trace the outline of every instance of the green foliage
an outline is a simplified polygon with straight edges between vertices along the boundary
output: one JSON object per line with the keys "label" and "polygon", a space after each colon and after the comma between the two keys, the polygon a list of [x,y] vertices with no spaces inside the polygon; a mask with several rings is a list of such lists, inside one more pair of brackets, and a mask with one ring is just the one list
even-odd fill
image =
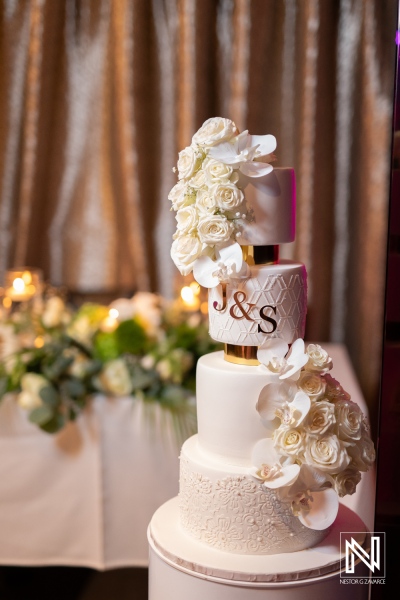
{"label": "green foliage", "polygon": [[138,355],[143,354],[146,350],[147,344],[147,340],[145,332],[142,326],[138,322],[133,319],[124,321],[119,325],[115,332],[118,348],[120,354],[128,353],[134,355]]}
{"label": "green foliage", "polygon": [[115,332],[105,332],[99,331],[94,338],[94,356],[101,361],[105,362],[111,360],[118,358],[119,354],[119,350],[118,341]]}

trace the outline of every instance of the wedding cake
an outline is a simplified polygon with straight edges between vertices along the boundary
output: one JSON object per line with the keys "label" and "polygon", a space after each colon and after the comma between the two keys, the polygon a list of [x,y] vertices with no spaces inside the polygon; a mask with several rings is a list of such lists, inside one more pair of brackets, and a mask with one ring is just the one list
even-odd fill
{"label": "wedding cake", "polygon": [[195,541],[205,551],[244,555],[274,555],[300,551],[320,543],[328,533],[338,513],[339,497],[354,493],[362,475],[373,463],[375,455],[366,420],[359,407],[329,373],[333,363],[327,352],[317,344],[305,345],[303,341],[307,306],[307,278],[305,266],[296,262],[279,260],[279,244],[293,242],[295,234],[295,176],[292,168],[274,168],[276,141],[272,135],[258,136],[239,131],[231,120],[217,117],[207,120],[193,137],[191,145],[180,152],[177,168],[178,182],[170,192],[169,198],[176,213],[177,227],[171,251],[172,258],[183,276],[191,273],[199,284],[209,289],[209,333],[214,340],[224,343],[224,350],[203,356],[198,362],[196,383],[198,433],[183,444],[180,460],[179,520],[171,526],[182,536]]}

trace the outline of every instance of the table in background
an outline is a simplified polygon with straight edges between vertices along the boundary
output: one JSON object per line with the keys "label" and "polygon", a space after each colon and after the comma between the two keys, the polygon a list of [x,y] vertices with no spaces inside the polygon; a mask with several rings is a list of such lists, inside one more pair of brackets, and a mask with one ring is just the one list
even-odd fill
{"label": "table in background", "polygon": [[[179,450],[168,415],[156,406],[150,418],[142,402],[127,398],[110,399],[97,395],[88,410],[58,435],[47,435],[28,421],[25,413],[10,395],[0,404],[0,565],[62,565],[91,567],[98,569],[139,566],[146,566],[148,562],[147,527],[155,510],[178,492]],[[372,470],[364,475],[355,495],[345,497],[342,502],[356,512],[369,528],[373,530],[375,491],[375,476]],[[334,367],[332,372],[366,414],[367,410],[344,346],[323,344],[333,358]]]}

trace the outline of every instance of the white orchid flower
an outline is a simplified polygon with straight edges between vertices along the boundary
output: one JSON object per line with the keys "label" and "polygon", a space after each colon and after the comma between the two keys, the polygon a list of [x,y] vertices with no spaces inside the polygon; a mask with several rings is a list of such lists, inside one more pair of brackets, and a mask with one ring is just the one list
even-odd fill
{"label": "white orchid flower", "polygon": [[288,427],[297,427],[303,422],[309,411],[311,406],[311,401],[307,394],[300,390],[296,391],[299,388],[292,382],[279,382],[267,384],[261,391],[256,407],[263,423],[268,429],[275,429],[278,422],[276,419],[280,419],[280,423]]}
{"label": "white orchid flower", "polygon": [[281,375],[286,367],[286,361],[285,357],[288,352],[289,348],[288,344],[280,338],[272,338],[264,341],[258,350],[257,355],[258,360],[273,374],[278,376]]}
{"label": "white orchid flower", "polygon": [[304,341],[300,338],[294,341],[290,349],[287,343],[283,340],[279,338],[272,338],[263,342],[257,353],[258,360],[266,367],[271,374],[278,375],[280,379],[287,379],[296,380],[299,378],[301,369],[307,363],[309,358],[305,351]]}
{"label": "white orchid flower", "polygon": [[249,135],[247,130],[237,136],[233,142],[223,142],[211,148],[208,154],[213,158],[225,164],[231,165],[235,168],[239,168],[241,172],[249,177],[261,177],[269,173],[274,169],[271,165],[262,161],[269,155],[273,153],[276,148],[276,139],[273,135],[255,136]]}
{"label": "white orchid flower", "polygon": [[290,378],[296,381],[299,377],[301,368],[306,365],[308,361],[309,356],[305,352],[305,346],[304,342],[300,337],[294,341],[286,357],[286,362],[287,364],[284,373],[280,375],[280,379],[285,379]]}
{"label": "white orchid flower", "polygon": [[216,249],[216,261],[212,260],[209,256],[201,256],[194,262],[193,273],[194,277],[199,284],[207,288],[212,288],[222,283],[226,283],[232,279],[239,278],[245,278],[249,276],[249,268],[247,264],[243,259],[243,255],[241,247],[238,243],[230,243]]}
{"label": "white orchid flower", "polygon": [[310,529],[319,530],[325,529],[333,523],[337,516],[339,505],[339,501],[338,496],[334,488],[334,481],[331,476],[309,465],[303,464],[300,469],[300,472],[296,480],[289,486],[280,490],[280,496],[282,500],[291,501],[293,513],[297,516],[302,524]]}
{"label": "white orchid flower", "polygon": [[300,469],[299,465],[290,463],[285,456],[285,461],[282,465],[282,458],[275,450],[272,438],[265,438],[256,443],[253,449],[252,456],[252,462],[254,466],[250,470],[250,474],[259,481],[262,481],[264,486],[270,489],[277,489],[282,487],[289,486],[294,483],[300,473]]}

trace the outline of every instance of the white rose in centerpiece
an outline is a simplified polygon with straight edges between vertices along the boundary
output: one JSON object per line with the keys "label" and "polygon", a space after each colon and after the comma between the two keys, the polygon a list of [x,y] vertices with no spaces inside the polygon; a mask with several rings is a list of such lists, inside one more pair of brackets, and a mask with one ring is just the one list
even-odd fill
{"label": "white rose in centerpiece", "polygon": [[223,182],[228,182],[233,172],[233,168],[232,167],[214,159],[208,157],[203,163],[202,168],[203,168],[207,185],[211,187],[212,185]]}
{"label": "white rose in centerpiece", "polygon": [[171,190],[169,193],[168,198],[171,202],[174,210],[178,210],[186,206],[188,206],[194,203],[196,199],[196,193],[183,181],[179,181]]}
{"label": "white rose in centerpiece", "polygon": [[193,149],[193,147],[189,146],[183,150],[179,152],[179,156],[177,165],[178,169],[178,175],[179,179],[187,179],[191,177],[200,167],[203,159],[203,154],[197,150]]}
{"label": "white rose in centerpiece", "polygon": [[343,471],[337,474],[335,478],[335,489],[337,493],[341,498],[347,495],[351,495],[355,493],[357,484],[361,481],[361,474],[359,470],[351,466],[349,466]]}
{"label": "white rose in centerpiece", "polygon": [[171,257],[177,267],[182,275],[186,276],[192,271],[193,265],[196,260],[200,255],[202,251],[202,243],[198,237],[194,235],[187,234],[177,238],[173,243],[171,249]]}
{"label": "white rose in centerpiece", "polygon": [[313,403],[307,416],[307,419],[304,425],[307,432],[311,435],[321,435],[326,433],[336,422],[335,415],[335,406],[328,401],[322,399],[321,401]]}
{"label": "white rose in centerpiece", "polygon": [[199,213],[203,216],[214,214],[217,209],[217,206],[215,198],[208,188],[207,190],[199,190],[197,194],[196,201],[196,206]]}
{"label": "white rose in centerpiece", "polygon": [[158,362],[156,366],[156,370],[160,376],[161,379],[165,381],[170,379],[172,375],[172,366],[170,361],[166,359],[162,359],[162,360]]}
{"label": "white rose in centerpiece", "polygon": [[[0,323],[0,361],[7,363],[11,356],[12,355],[20,350],[22,346],[20,337],[15,333],[15,328],[10,324]],[[8,367],[6,372],[9,372]]]}
{"label": "white rose in centerpiece", "polygon": [[315,371],[319,372],[324,373],[328,372],[332,367],[332,361],[328,354],[322,347],[317,344],[309,344],[306,350],[307,354],[309,358],[308,362],[305,367],[305,371]]}
{"label": "white rose in centerpiece", "polygon": [[102,371],[98,377],[98,381],[101,389],[104,393],[113,395],[114,396],[125,396],[131,394],[132,390],[132,384],[129,372],[125,362],[123,359],[116,359],[106,363],[104,366]]}
{"label": "white rose in centerpiece", "polygon": [[41,375],[34,373],[25,373],[21,379],[21,391],[17,396],[17,402],[24,410],[32,410],[43,405],[43,402],[40,396],[40,391],[45,387],[49,386],[49,383],[47,379]]}
{"label": "white rose in centerpiece", "polygon": [[305,453],[305,457],[306,463],[328,473],[338,473],[348,466],[350,462],[350,458],[346,450],[344,443],[334,434],[330,434],[319,438],[308,437]]}
{"label": "white rose in centerpiece", "polygon": [[197,225],[198,219],[198,213],[195,206],[191,204],[191,206],[186,207],[179,210],[176,215],[177,225],[177,229],[180,234],[191,233],[195,230]]}
{"label": "white rose in centerpiece", "polygon": [[305,431],[301,428],[288,428],[284,426],[280,426],[275,432],[273,438],[275,447],[278,453],[295,458],[299,459],[302,455],[305,449]]}
{"label": "white rose in centerpiece", "polygon": [[223,215],[209,215],[201,218],[198,224],[198,234],[201,242],[210,245],[220,244],[229,240],[233,231],[233,226]]}
{"label": "white rose in centerpiece", "polygon": [[337,424],[337,434],[340,439],[351,441],[360,440],[362,433],[363,414],[358,405],[350,400],[339,400],[334,404]]}
{"label": "white rose in centerpiece", "polygon": [[64,303],[62,299],[57,296],[53,296],[47,300],[44,310],[42,314],[42,322],[45,328],[51,328],[59,326],[63,321],[66,314],[66,308]]}
{"label": "white rose in centerpiece", "polygon": [[217,184],[212,187],[211,192],[215,198],[217,205],[224,211],[231,211],[237,208],[243,204],[244,199],[244,195],[242,191],[233,183],[228,182],[226,183]]}
{"label": "white rose in centerpiece", "polygon": [[235,123],[228,119],[220,117],[214,117],[205,121],[198,131],[193,135],[192,142],[197,145],[204,147],[210,147],[230,139],[237,134],[237,129]]}
{"label": "white rose in centerpiece", "polygon": [[307,372],[303,372],[300,377],[298,384],[301,389],[309,396],[311,400],[316,400],[323,397],[325,392],[326,384],[324,380],[318,374]]}

